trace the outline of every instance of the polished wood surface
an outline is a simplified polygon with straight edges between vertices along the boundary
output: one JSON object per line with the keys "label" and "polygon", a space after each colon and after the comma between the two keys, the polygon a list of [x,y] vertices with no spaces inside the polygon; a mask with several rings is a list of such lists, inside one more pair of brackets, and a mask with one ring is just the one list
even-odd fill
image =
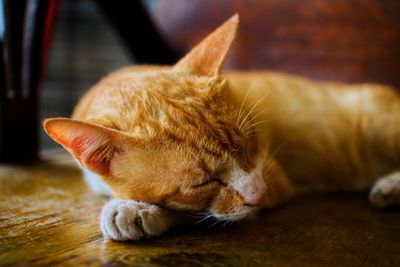
{"label": "polished wood surface", "polygon": [[103,240],[98,223],[100,209],[107,199],[91,193],[80,177],[80,173],[72,161],[64,154],[47,154],[48,160],[35,166],[0,166],[0,266],[46,266],[50,265],[77,266],[81,265],[104,266],[270,266],[400,266],[400,212],[392,211],[381,212],[370,208],[364,196],[315,196],[301,197],[286,206],[273,210],[264,212],[253,220],[236,224],[226,228],[217,225],[208,229],[211,224],[202,224],[193,229],[181,230],[158,239],[135,243],[128,242],[122,243]]}

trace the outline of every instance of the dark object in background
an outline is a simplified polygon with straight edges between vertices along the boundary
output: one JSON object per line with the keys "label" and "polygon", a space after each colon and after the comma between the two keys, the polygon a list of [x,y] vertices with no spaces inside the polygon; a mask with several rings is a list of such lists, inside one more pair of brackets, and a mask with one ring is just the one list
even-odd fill
{"label": "dark object in background", "polygon": [[[57,0],[0,0],[0,133],[0,162],[8,162],[13,163],[34,161],[38,159],[39,144],[38,133],[39,83],[48,50],[49,40],[54,13]],[[97,0],[97,2],[116,28],[138,62],[165,64],[175,62],[175,57],[165,44],[152,23],[141,1],[124,1],[120,0],[110,1]]]}
{"label": "dark object in background", "polygon": [[321,1],[309,0],[298,1],[288,0],[217,0],[159,0],[156,8],[155,19],[171,47],[181,53],[185,52],[219,24],[236,12],[240,14],[240,25],[238,37],[228,62],[228,68],[247,70],[254,69],[269,69],[299,74],[318,79],[348,82],[375,82],[391,84],[400,87],[400,0],[350,0],[346,1],[338,0]]}
{"label": "dark object in background", "polygon": [[141,1],[137,0],[132,1],[120,0],[95,0],[105,14],[110,20],[120,36],[121,36],[129,48],[136,61],[140,63],[159,64],[174,64],[178,57],[173,52],[160,35],[157,29],[150,18],[145,7]]}
{"label": "dark object in background", "polygon": [[11,162],[16,163],[38,160],[38,114],[39,84],[46,60],[49,41],[56,0],[0,0],[0,125],[0,162]]}
{"label": "dark object in background", "polygon": [[[175,55],[182,55],[223,21],[236,12],[240,13],[241,23],[238,39],[232,52],[228,67],[242,70],[257,69],[269,69],[289,72],[319,79],[352,82],[361,82],[370,81],[390,84],[400,87],[400,2],[395,0],[380,1],[376,0],[322,1],[306,0],[302,1],[280,0],[221,0],[217,1],[205,0],[162,0],[154,1],[156,11],[154,15],[159,27],[153,27],[142,5],[142,1],[98,0],[99,4],[115,25],[139,63],[169,63],[174,62]],[[10,68],[20,69],[24,55],[20,49],[23,41],[22,33],[26,11],[16,10],[26,3],[35,3],[43,7],[56,0],[0,0],[0,101],[0,162],[20,162],[37,158],[38,147],[37,132],[38,121],[37,116],[38,95],[37,86],[40,74],[40,54],[47,50],[38,49],[43,32],[31,32],[26,38],[34,38],[32,49],[37,49],[38,53],[30,53],[33,58],[27,66],[33,68],[23,76],[19,71],[14,72],[11,77],[7,77]],[[35,93],[31,99],[17,98],[10,99],[7,94],[10,81],[17,79],[12,88],[16,92],[22,92],[21,79],[27,77],[33,82],[25,83]],[[4,56],[17,58],[7,65]],[[165,42],[158,36],[158,31],[163,32]],[[7,51],[7,42],[15,39]],[[43,23],[44,15],[35,23]],[[15,33],[8,32],[15,27]],[[15,93],[18,97],[23,93]],[[7,16],[11,19],[5,22]]]}

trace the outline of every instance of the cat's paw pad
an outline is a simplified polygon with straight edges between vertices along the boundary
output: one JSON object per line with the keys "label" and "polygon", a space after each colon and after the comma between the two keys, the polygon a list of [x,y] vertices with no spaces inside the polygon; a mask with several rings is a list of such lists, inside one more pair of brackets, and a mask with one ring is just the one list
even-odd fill
{"label": "cat's paw pad", "polygon": [[369,200],[372,205],[378,208],[384,208],[392,206],[400,206],[400,171],[395,173],[391,174],[382,178],[377,181],[371,190],[369,196]]}
{"label": "cat's paw pad", "polygon": [[128,240],[134,240],[136,241],[142,239],[156,237],[168,230],[169,226],[167,218],[164,218],[164,210],[154,205],[130,200],[112,200],[103,207],[101,218],[101,229],[105,238],[121,241]]}

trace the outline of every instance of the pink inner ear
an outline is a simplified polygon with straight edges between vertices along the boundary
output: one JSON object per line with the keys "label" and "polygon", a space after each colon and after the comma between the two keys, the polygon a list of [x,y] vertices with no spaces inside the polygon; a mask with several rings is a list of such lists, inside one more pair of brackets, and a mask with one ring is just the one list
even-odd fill
{"label": "pink inner ear", "polygon": [[85,145],[85,140],[89,139],[88,135],[82,135],[73,139],[69,144],[66,142],[61,141],[64,145],[65,146],[70,148],[75,155],[78,160],[81,161],[81,156],[87,148],[87,145]]}
{"label": "pink inner ear", "polygon": [[90,166],[90,168],[94,171],[99,174],[103,174],[104,175],[109,173],[109,169],[112,156],[114,148],[108,146],[104,146],[97,149],[90,154],[86,160],[85,165]]}
{"label": "pink inner ear", "polygon": [[70,149],[78,160],[86,167],[95,172],[104,175],[109,173],[109,168],[112,157],[114,153],[114,146],[109,142],[97,142],[100,140],[94,140],[97,138],[101,139],[100,135],[83,134],[79,136],[74,138],[69,145]]}
{"label": "pink inner ear", "polygon": [[64,146],[70,153],[74,155],[81,164],[91,170],[99,174],[108,174],[111,160],[115,151],[115,147],[112,141],[113,138],[111,133],[106,129],[93,125],[77,121],[74,121],[66,119],[53,119],[45,122],[45,128],[50,137],[51,137],[57,142]]}

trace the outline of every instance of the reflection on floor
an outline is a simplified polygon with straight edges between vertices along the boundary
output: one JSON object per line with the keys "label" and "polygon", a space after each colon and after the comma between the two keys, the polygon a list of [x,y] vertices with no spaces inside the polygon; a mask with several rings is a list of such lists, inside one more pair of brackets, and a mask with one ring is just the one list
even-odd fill
{"label": "reflection on floor", "polygon": [[0,166],[0,266],[15,265],[69,265],[116,266],[125,265],[154,266],[304,266],[400,266],[399,242],[400,238],[400,212],[379,212],[370,208],[362,196],[324,197],[303,197],[282,208],[264,212],[254,220],[236,224],[226,229],[218,226],[205,230],[206,226],[199,226],[195,229],[187,229],[176,232],[159,239],[136,243],[120,243],[103,240],[98,225],[99,212],[107,199],[96,195],[89,191],[80,177],[80,173],[71,160],[64,154],[57,153],[45,156],[49,159],[34,166],[22,166],[18,167]]}

